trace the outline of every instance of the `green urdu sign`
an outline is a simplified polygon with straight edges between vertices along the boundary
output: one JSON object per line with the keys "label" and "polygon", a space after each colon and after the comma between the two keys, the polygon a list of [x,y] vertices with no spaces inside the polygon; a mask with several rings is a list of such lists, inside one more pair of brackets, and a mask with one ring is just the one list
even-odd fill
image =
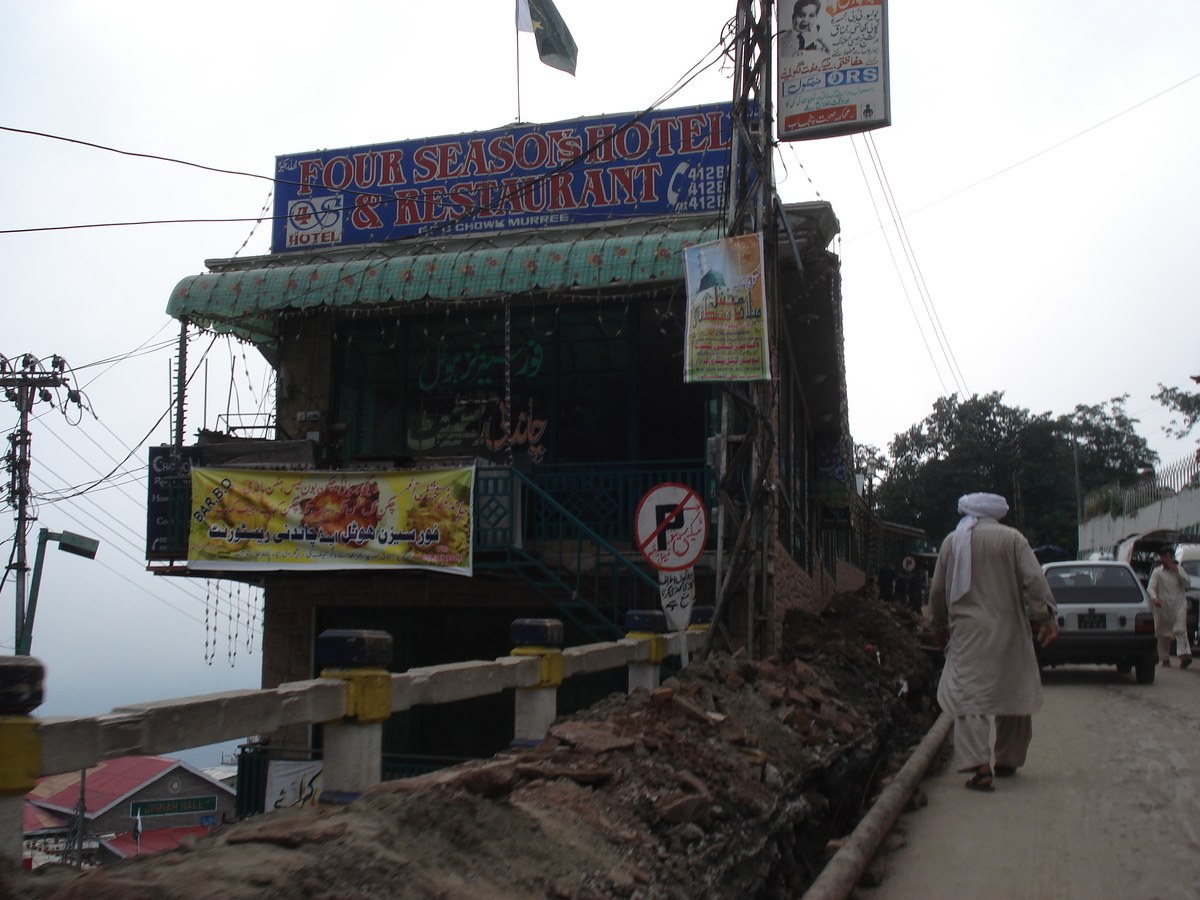
{"label": "green urdu sign", "polygon": [[129,817],[134,818],[140,815],[148,816],[211,812],[217,810],[217,796],[212,796],[131,802]]}

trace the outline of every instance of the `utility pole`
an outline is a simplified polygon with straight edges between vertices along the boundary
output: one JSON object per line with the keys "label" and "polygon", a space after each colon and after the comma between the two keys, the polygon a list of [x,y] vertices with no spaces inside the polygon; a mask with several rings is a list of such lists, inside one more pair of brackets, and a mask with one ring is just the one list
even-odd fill
{"label": "utility pole", "polygon": [[[776,513],[775,498],[765,483],[774,457],[777,428],[772,381],[730,384],[721,389],[717,470],[719,478],[717,501],[718,533],[717,594],[713,623],[702,654],[710,654],[718,637],[729,644],[729,604],[740,590],[746,598],[746,648],[753,659],[763,643],[769,593],[769,547]],[[730,170],[725,221],[727,237],[762,231],[764,253],[763,292],[767,315],[769,358],[777,359],[779,328],[773,165],[772,0],[737,0]]]}
{"label": "utility pole", "polygon": [[[83,407],[82,394],[75,388],[70,387],[73,378],[64,359],[56,355],[52,356],[48,365],[33,354],[28,353],[11,359],[0,354],[0,385],[6,399],[16,405],[19,413],[19,420],[16,430],[8,436],[10,448],[4,459],[10,474],[8,501],[16,508],[16,527],[14,556],[7,569],[15,572],[16,598],[14,648],[20,640],[25,626],[28,567],[26,542],[32,517],[30,509],[31,493],[29,476],[31,464],[31,434],[29,430],[30,415],[36,402],[42,402],[54,406],[65,412],[71,402]],[[61,399],[56,392],[67,387],[65,399]]]}

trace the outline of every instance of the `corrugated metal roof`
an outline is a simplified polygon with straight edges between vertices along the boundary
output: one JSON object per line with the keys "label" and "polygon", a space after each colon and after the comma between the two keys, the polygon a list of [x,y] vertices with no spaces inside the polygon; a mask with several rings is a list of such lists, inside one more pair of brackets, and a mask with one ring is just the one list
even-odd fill
{"label": "corrugated metal roof", "polygon": [[41,808],[26,800],[23,804],[23,832],[28,835],[36,832],[60,830],[66,827],[69,823],[68,817]]}
{"label": "corrugated metal roof", "polygon": [[185,277],[173,291],[166,311],[177,319],[186,316],[205,327],[232,332],[256,341],[273,340],[280,312],[307,308],[371,306],[425,300],[475,300],[526,292],[642,284],[659,280],[682,280],[684,276],[683,248],[719,238],[717,225],[691,230],[614,235],[509,246],[404,254],[393,257],[288,264],[288,257],[270,257],[259,267]]}
{"label": "corrugated metal roof", "polygon": [[[85,793],[86,814],[90,817],[100,814],[117,801],[160,777],[168,770],[182,765],[177,759],[148,756],[130,756],[104,761],[87,770]],[[36,787],[26,795],[27,799],[41,806],[67,812],[73,811],[78,801],[80,776],[78,771],[40,779]]]}

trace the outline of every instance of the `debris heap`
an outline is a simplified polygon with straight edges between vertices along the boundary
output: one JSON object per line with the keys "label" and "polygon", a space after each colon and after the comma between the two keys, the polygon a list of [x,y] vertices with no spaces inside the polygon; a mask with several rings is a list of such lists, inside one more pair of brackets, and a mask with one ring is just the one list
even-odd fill
{"label": "debris heap", "polygon": [[541,745],[406,780],[380,783],[350,806],[275,812],[232,825],[172,851],[86,872],[45,867],[12,883],[13,895],[31,900],[173,900],[307,898],[326,900],[527,898],[677,900],[704,898],[794,898],[820,873],[827,844],[851,831],[885,780],[898,768],[935,719],[936,658],[924,647],[918,619],[906,610],[855,595],[843,595],[819,617],[795,611],[785,622],[784,651],[763,662],[719,654],[685,668],[656,691],[612,696],[586,710],[557,721]]}

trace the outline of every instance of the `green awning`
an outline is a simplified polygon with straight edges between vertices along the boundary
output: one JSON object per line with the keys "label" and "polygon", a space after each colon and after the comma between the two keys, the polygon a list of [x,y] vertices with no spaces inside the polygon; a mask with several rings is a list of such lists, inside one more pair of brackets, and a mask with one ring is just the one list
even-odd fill
{"label": "green awning", "polygon": [[168,314],[219,331],[230,331],[258,343],[275,339],[279,313],[322,306],[331,308],[372,306],[426,300],[476,300],[528,292],[622,285],[636,286],[655,281],[681,281],[684,277],[683,248],[719,238],[716,226],[695,230],[619,236],[407,255],[388,258],[288,265],[288,257],[268,257],[264,266],[192,276],[182,280],[173,291],[167,309]]}

